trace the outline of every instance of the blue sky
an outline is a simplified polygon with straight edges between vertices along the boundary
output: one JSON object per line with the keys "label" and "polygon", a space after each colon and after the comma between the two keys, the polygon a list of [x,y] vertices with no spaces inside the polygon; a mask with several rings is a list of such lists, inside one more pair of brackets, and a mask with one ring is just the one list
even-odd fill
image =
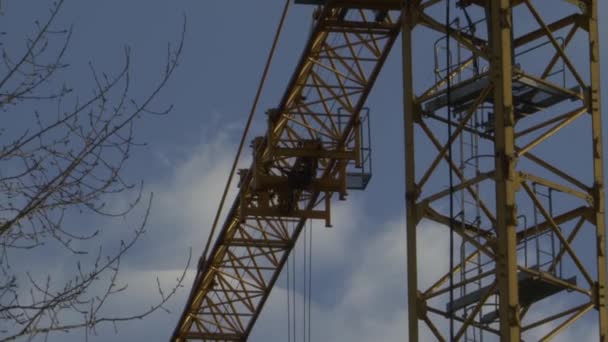
{"label": "blue sky", "polygon": [[[129,290],[112,301],[107,309],[127,313],[145,310],[156,297],[155,277],[168,289],[184,267],[190,247],[195,261],[202,251],[255,90],[278,19],[282,4],[273,0],[235,1],[183,0],[172,1],[150,0],[68,0],[59,22],[74,25],[74,35],[67,60],[74,67],[64,77],[85,92],[92,86],[87,64],[91,60],[99,70],[116,70],[123,60],[123,45],[132,46],[134,94],[144,94],[159,78],[165,61],[167,42],[177,42],[184,16],[188,19],[185,46],[179,69],[157,100],[158,106],[175,105],[171,115],[164,117],[151,117],[140,122],[137,136],[148,145],[137,150],[126,173],[131,180],[144,179],[146,193],[153,192],[155,199],[147,233],[123,263],[122,282],[129,284]],[[373,117],[374,177],[366,193],[351,193],[348,201],[337,204],[333,229],[324,229],[320,223],[315,224],[313,316],[313,341],[401,341],[406,331],[405,252],[404,248],[402,132],[400,48],[396,45],[368,101]],[[291,11],[258,112],[276,106],[308,35],[312,8],[296,5]],[[112,326],[101,326],[91,341],[166,341],[172,332],[183,306],[191,281],[191,271],[185,285],[167,306],[172,313],[158,312],[144,320],[117,325],[117,334]],[[251,341],[284,341],[286,334],[284,281],[279,281],[252,336]],[[2,27],[27,28],[35,18],[47,14],[47,1],[21,0],[3,0]],[[421,237],[428,248],[421,252],[421,266],[433,268],[422,282],[428,282],[441,271],[441,266],[431,267],[435,259],[447,260],[447,252],[438,249],[441,243],[430,226]],[[125,234],[141,212],[136,212],[128,221],[87,223],[104,228],[104,239],[109,243]],[[47,267],[43,262],[36,267],[63,274],[76,264],[72,257],[64,255],[47,255],[51,261]],[[82,332],[50,335],[49,341],[82,341]],[[589,340],[585,326],[573,329],[570,339]],[[254,135],[261,135],[265,127],[260,114],[253,127]],[[600,19],[601,36],[608,37],[608,21]],[[603,99],[608,99],[608,76],[602,79]],[[603,44],[601,60],[607,61],[608,44]],[[608,4],[600,1],[600,14],[608,13]],[[604,114],[608,105],[604,100]]]}

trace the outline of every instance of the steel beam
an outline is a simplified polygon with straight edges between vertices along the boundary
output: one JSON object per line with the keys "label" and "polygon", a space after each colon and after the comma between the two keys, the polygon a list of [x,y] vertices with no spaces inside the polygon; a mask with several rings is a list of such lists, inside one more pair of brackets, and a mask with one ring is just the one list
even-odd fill
{"label": "steel beam", "polygon": [[515,117],[513,100],[512,69],[513,62],[512,55],[512,21],[511,5],[509,0],[489,1],[488,7],[490,34],[490,48],[491,52],[490,69],[490,74],[494,90],[495,133],[495,161],[496,228],[497,240],[496,277],[498,282],[499,310],[501,341],[506,342],[516,342],[521,340],[520,323],[520,311],[518,289],[516,236],[517,222],[517,210],[515,192],[518,175],[516,171],[516,161],[514,133]]}
{"label": "steel beam", "polygon": [[417,228],[419,221],[417,210],[417,201],[419,196],[418,187],[416,183],[415,132],[414,122],[416,110],[413,71],[414,63],[412,53],[414,46],[412,40],[412,31],[416,25],[415,18],[416,10],[421,1],[411,0],[405,2],[402,15],[402,38],[403,80],[403,106],[405,178],[406,231],[407,263],[407,279],[408,313],[409,317],[408,326],[409,341],[419,341],[418,323],[425,318],[425,309],[419,305],[423,303],[420,299],[418,287],[417,244]]}
{"label": "steel beam", "polygon": [[[422,2],[407,1],[402,26],[405,127],[409,334],[409,341],[420,341],[425,335],[418,325],[425,326],[436,340],[446,340],[448,320],[455,321],[455,337],[474,341],[473,336],[496,334],[505,342],[527,340],[531,330],[545,328],[545,339],[555,338],[590,315],[592,303],[598,318],[597,329],[600,341],[608,341],[607,322],[604,170],[600,100],[600,80],[596,1],[558,2],[564,16],[546,23],[544,8],[546,2],[530,0],[477,0],[459,2],[485,14],[484,29],[473,32],[465,27],[446,29],[440,10],[446,5],[446,0]],[[462,258],[428,288],[420,288],[419,280],[426,270],[417,268],[417,251],[425,248],[420,242],[419,232],[423,218],[451,228],[443,234],[456,234],[463,247]],[[421,27],[425,29],[425,39],[434,33],[439,41],[449,31],[454,49],[465,51],[461,66],[456,61],[451,69],[436,77],[436,84],[420,90],[412,72],[418,68],[411,52],[416,46],[413,31]],[[486,146],[484,169],[473,174],[464,172],[464,166],[448,159],[446,152],[449,144],[462,140],[464,134],[475,135]],[[445,214],[447,203],[447,172],[453,173],[458,181],[453,189],[458,198],[466,198],[478,205],[480,217],[473,222],[467,221],[464,208],[453,219]],[[537,249],[555,248],[551,259],[535,266],[523,260],[530,243],[549,234],[554,242],[539,242]],[[548,151],[564,148],[554,142],[559,135],[575,126],[580,129],[582,121],[588,123],[587,130],[570,142],[575,147],[562,153],[563,160],[556,160]],[[536,70],[520,64],[517,53],[532,51],[538,46],[548,46],[554,50],[537,55]],[[539,26],[514,38],[513,29],[523,11],[535,19]],[[558,312],[543,311],[543,299],[551,297],[572,305]],[[532,185],[544,187],[559,196],[558,209],[554,210],[551,201],[536,193]],[[569,45],[577,39],[588,39],[589,60],[574,51]],[[559,64],[563,64],[565,73],[575,86],[558,83],[551,76]],[[471,111],[491,111],[492,117],[481,127],[472,121]],[[535,108],[532,98],[542,92],[555,93],[555,99]],[[446,100],[448,78],[460,89],[449,105]],[[533,294],[522,280],[526,276],[542,280]],[[568,164],[567,160],[580,154],[590,155],[591,163]],[[495,293],[468,291],[476,282],[481,290],[496,287]],[[471,75],[472,58],[483,66],[476,75]],[[461,306],[448,304],[448,293],[465,293],[453,301]],[[496,305],[496,312],[481,312],[482,305]],[[452,136],[445,135],[447,124],[453,125]],[[447,106],[451,106],[460,113],[449,116]],[[450,288],[449,277],[461,276]],[[480,272],[465,274],[477,264]],[[597,246],[595,252],[580,245]],[[421,149],[430,144],[437,150]],[[443,305],[453,310],[438,310]],[[566,37],[557,44],[557,36]],[[590,138],[591,144],[581,142]]]}
{"label": "steel beam", "polygon": [[600,341],[608,341],[607,274],[606,245],[606,235],[605,212],[606,208],[604,174],[604,160],[602,128],[601,96],[600,61],[598,22],[598,0],[589,0],[587,3],[586,22],[589,38],[589,53],[590,81],[587,89],[588,103],[588,110],[592,118],[592,127],[591,131],[593,163],[593,182],[591,194],[593,198],[594,221],[596,232],[596,249],[597,281],[595,286],[594,303],[595,309],[598,310]]}

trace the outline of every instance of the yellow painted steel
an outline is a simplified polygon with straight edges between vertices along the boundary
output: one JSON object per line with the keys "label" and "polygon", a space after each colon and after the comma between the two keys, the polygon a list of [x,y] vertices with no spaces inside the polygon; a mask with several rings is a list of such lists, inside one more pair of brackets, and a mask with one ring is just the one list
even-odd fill
{"label": "yellow painted steel", "polygon": [[[531,332],[545,340],[556,338],[578,322],[595,317],[599,340],[604,341],[608,333],[606,300],[605,209],[600,99],[597,18],[597,1],[563,1],[550,3],[562,17],[547,16],[547,1],[469,0],[459,2],[470,11],[485,12],[484,29],[469,30],[450,27],[453,44],[464,57],[462,64],[453,66],[450,75],[454,96],[452,105],[460,114],[446,117],[446,78],[440,79],[433,86],[420,90],[412,72],[416,67],[412,53],[417,47],[413,30],[424,31],[425,37],[445,34],[444,14],[437,10],[445,7],[445,1],[413,1],[406,1],[403,25],[404,90],[408,273],[409,341],[417,341],[430,334],[435,339],[477,341],[481,335],[508,341],[530,340]],[[463,247],[461,259],[428,287],[421,288],[419,281],[427,270],[417,268],[417,250],[424,249],[417,237],[425,218],[453,229]],[[475,158],[484,158],[486,168],[468,176],[447,154],[449,145],[463,138],[463,134],[472,134],[493,151]],[[451,191],[475,204],[481,216],[473,222],[464,219],[465,209],[452,219],[445,214],[445,202]],[[526,260],[530,241],[549,234],[555,246],[549,260],[539,264]],[[553,153],[564,146],[557,137],[574,127],[583,135],[567,142],[572,147],[562,151],[559,159]],[[447,171],[454,174],[458,181],[451,190],[438,187],[437,179],[447,179]],[[569,46],[576,38],[588,42],[588,58]],[[517,57],[527,53],[536,56],[535,70],[529,69],[530,63],[521,65]],[[523,16],[534,21],[529,29],[515,29]],[[489,113],[482,125],[472,123],[476,113]],[[558,63],[563,65],[564,80],[557,83],[555,75]],[[587,164],[567,162],[581,155],[591,156]],[[547,301],[566,303],[561,309],[547,309]],[[471,58],[484,69],[471,76]],[[454,336],[448,336],[446,327],[450,319],[455,321]],[[541,186],[549,190],[549,201],[535,189]],[[445,133],[449,121],[455,127],[450,138]],[[526,215],[534,217],[535,224],[525,223]],[[429,142],[436,152],[430,159],[428,147]],[[542,102],[539,94],[543,94],[552,101]],[[448,297],[450,292],[457,294],[452,303]],[[554,209],[552,193],[558,198]]]}
{"label": "yellow painted steel", "polygon": [[199,267],[192,291],[172,339],[176,341],[200,340],[209,341],[242,341],[246,340],[303,227],[308,219],[322,219],[330,226],[330,207],[332,197],[346,198],[346,168],[360,164],[360,112],[372,86],[399,32],[399,1],[357,1],[348,7],[343,7],[349,2],[337,1],[318,8],[315,25],[304,53],[296,69],[280,104],[268,112],[268,130],[265,136],[254,140],[254,162],[250,168],[240,171],[240,190],[209,256]]}
{"label": "yellow painted steel", "polygon": [[[544,340],[549,340],[590,315],[596,315],[599,340],[607,341],[605,214],[597,9],[597,0],[560,1],[564,15],[549,22],[542,9],[546,1],[518,0],[461,0],[458,5],[484,14],[483,29],[446,28],[441,10],[448,0],[333,0],[318,6],[311,36],[280,104],[268,112],[268,129],[265,136],[254,140],[252,167],[240,171],[239,192],[208,257],[200,263],[192,291],[172,340],[246,341],[307,219],[319,219],[331,226],[331,200],[346,199],[347,169],[360,164],[360,113],[377,76],[398,35],[402,31],[405,185],[407,239],[408,340],[418,341],[428,334],[437,341],[458,340],[476,341],[471,336],[491,335],[507,342],[525,340],[530,332],[545,331]],[[456,234],[463,247],[459,262],[423,289],[420,283],[426,270],[418,268],[417,252],[425,247],[418,238],[423,219],[440,224],[445,235]],[[418,61],[414,57],[417,36],[429,32],[439,37],[449,31],[455,45],[468,56],[431,86],[420,87],[415,76]],[[447,155],[449,147],[467,133],[474,136],[492,149],[487,155],[474,156],[488,161],[484,170],[471,175]],[[550,158],[554,136],[581,122],[587,123],[585,136],[571,142],[583,144],[574,154],[585,152],[591,155],[591,163],[571,165]],[[527,261],[528,242],[549,233],[557,247],[549,261],[535,266]],[[444,213],[446,199],[455,193],[475,203],[479,218],[472,222],[464,219],[465,212],[454,218]],[[540,72],[528,70],[517,63],[518,52],[539,43],[554,49],[539,56]],[[582,35],[587,42],[589,60],[573,59],[570,43]],[[542,311],[536,303],[550,296],[567,304],[562,310]],[[559,194],[560,204],[555,210],[536,190],[537,185]],[[576,86],[561,85],[551,77],[559,63]],[[522,11],[536,22],[528,31],[513,29]],[[446,103],[448,77],[454,89],[454,103]],[[444,189],[448,171],[457,178],[453,189]],[[472,124],[480,112],[491,113],[483,124]],[[448,336],[445,328],[449,319],[455,322],[454,336]],[[458,115],[446,116],[446,104],[458,108]],[[532,212],[536,221],[532,226],[520,219]],[[444,134],[447,123],[453,125],[452,137]],[[564,262],[574,278],[561,274]],[[475,264],[478,269],[473,276],[466,272]],[[592,248],[581,249],[581,238]],[[462,294],[449,302],[449,293]],[[473,89],[466,97],[461,93]]]}

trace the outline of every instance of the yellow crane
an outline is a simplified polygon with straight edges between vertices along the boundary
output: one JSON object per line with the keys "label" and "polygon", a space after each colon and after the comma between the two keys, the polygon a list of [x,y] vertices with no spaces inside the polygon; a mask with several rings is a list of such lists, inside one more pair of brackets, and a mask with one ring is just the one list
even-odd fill
{"label": "yellow crane", "polygon": [[[316,6],[311,34],[279,105],[267,111],[267,134],[252,140],[252,166],[238,171],[238,193],[208,252],[203,254],[190,295],[171,340],[176,341],[246,341],[307,220],[318,219],[330,227],[332,200],[345,200],[349,189],[364,190],[371,177],[365,102],[388,55],[400,34],[403,60],[403,88],[394,93],[404,99],[405,190],[407,221],[407,283],[410,341],[419,341],[421,326],[437,340],[482,341],[487,335],[505,341],[520,341],[532,332],[541,330],[543,341],[553,338],[578,321],[593,315],[600,341],[608,340],[608,312],[606,306],[605,206],[599,77],[598,0],[460,0],[295,0],[299,3]],[[418,232],[422,219],[438,222],[450,238],[450,270],[427,288],[421,288],[417,278],[426,270],[417,268]],[[416,69],[426,67],[433,55],[435,80],[428,85],[416,78]],[[565,149],[554,138],[574,128],[579,136]],[[565,304],[564,310],[549,312],[540,310],[548,298],[557,298]],[[414,49],[430,49],[424,62],[413,55]],[[450,11],[461,14],[466,20],[451,20]],[[583,48],[583,57],[573,58]],[[558,159],[554,151],[561,148]]]}

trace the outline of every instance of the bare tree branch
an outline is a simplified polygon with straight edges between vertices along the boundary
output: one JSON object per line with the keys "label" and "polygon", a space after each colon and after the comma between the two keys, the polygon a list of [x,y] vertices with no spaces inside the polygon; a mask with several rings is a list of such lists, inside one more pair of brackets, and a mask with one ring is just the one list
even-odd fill
{"label": "bare tree branch", "polygon": [[[36,21],[34,35],[25,38],[23,51],[8,51],[0,40],[0,109],[4,115],[17,115],[28,125],[0,128],[0,275],[0,342],[45,335],[52,332],[84,329],[86,334],[94,333],[97,325],[103,323],[113,324],[145,317],[158,310],[167,310],[164,306],[182,284],[187,266],[170,289],[164,291],[157,278],[158,300],[143,312],[122,316],[105,316],[103,309],[111,297],[126,290],[127,286],[118,286],[121,260],[144,233],[151,207],[151,195],[140,225],[133,229],[133,237],[112,247],[100,238],[100,231],[67,221],[79,215],[85,217],[125,218],[139,204],[143,194],[143,183],[130,183],[121,176],[134,149],[142,145],[135,140],[136,123],[146,115],[166,115],[172,107],[160,110],[152,108],[152,103],[167,83],[177,67],[183,50],[185,22],[177,46],[167,48],[167,61],[158,81],[145,97],[137,99],[131,95],[131,52],[127,46],[124,51],[124,64],[114,75],[98,71],[93,64],[89,64],[93,86],[89,96],[80,99],[73,89],[65,84],[57,85],[56,76],[70,67],[65,61],[73,29],[57,29],[57,18],[65,4],[65,0],[58,0],[51,6],[47,18],[41,23]],[[76,256],[90,256],[88,245],[97,241],[98,247],[91,264],[78,262],[71,277],[55,279],[50,273],[43,279],[34,271],[11,267],[13,254],[34,253],[50,241],[57,242],[66,252]],[[133,199],[121,207],[108,204],[128,195]]]}

